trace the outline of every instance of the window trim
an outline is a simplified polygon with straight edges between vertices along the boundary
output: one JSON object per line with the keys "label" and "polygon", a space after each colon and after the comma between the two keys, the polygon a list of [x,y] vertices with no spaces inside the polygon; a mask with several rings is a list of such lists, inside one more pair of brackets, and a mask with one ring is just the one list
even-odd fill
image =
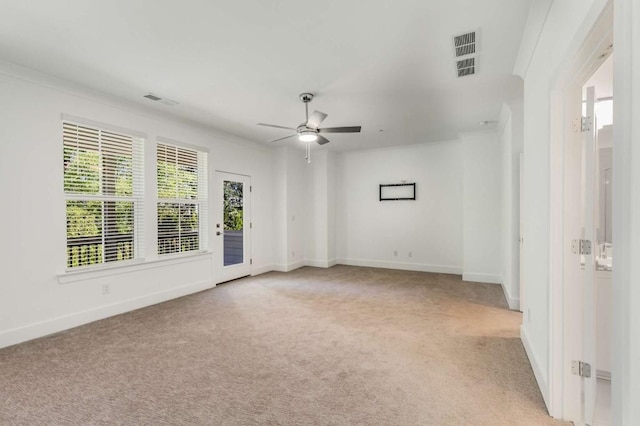
{"label": "window trim", "polygon": [[161,257],[156,259],[134,259],[106,265],[102,264],[74,268],[57,274],[57,279],[59,284],[64,284],[124,274],[144,270],[164,267],[176,264],[195,262],[208,259],[213,254],[212,250],[203,250],[201,251],[193,251],[178,253]]}
{"label": "window trim", "polygon": [[83,118],[63,113],[61,115],[61,121],[84,126],[92,127],[96,129],[115,133],[119,133],[136,138],[144,140],[146,142],[148,138],[146,133],[101,122]]}

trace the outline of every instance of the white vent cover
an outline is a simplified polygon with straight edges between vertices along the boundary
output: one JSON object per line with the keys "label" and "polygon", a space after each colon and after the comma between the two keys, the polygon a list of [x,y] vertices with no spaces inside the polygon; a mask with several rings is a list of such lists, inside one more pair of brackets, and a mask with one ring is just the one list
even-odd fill
{"label": "white vent cover", "polygon": [[457,74],[458,77],[462,77],[475,74],[476,72],[476,61],[474,57],[471,57],[466,59],[460,60],[456,62]]}
{"label": "white vent cover", "polygon": [[467,33],[456,36],[453,38],[455,54],[456,58],[469,55],[475,54],[477,50],[476,41],[476,31]]}

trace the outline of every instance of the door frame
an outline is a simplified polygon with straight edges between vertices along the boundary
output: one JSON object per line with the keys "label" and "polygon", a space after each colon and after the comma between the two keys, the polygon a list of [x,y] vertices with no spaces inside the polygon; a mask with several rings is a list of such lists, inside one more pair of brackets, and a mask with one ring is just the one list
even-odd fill
{"label": "door frame", "polygon": [[[212,211],[214,212],[212,215],[212,234],[214,239],[213,252],[214,279],[217,285],[235,279],[251,275],[253,267],[252,262],[252,204],[251,200],[252,190],[252,185],[251,176],[243,173],[239,173],[216,169],[213,174],[214,199]],[[221,236],[215,234],[219,230],[216,226],[218,219],[222,224],[222,219],[218,215],[222,214],[220,210],[220,203],[224,196],[219,185],[219,178],[222,174],[239,176],[247,179],[249,190],[243,190],[243,199],[248,201],[243,209],[243,215],[244,226],[243,230],[248,231],[243,236],[243,241],[245,257],[242,265],[246,264],[248,273],[235,277],[228,278],[222,274],[224,258],[224,241],[220,245],[218,240]]]}
{"label": "door frame", "polygon": [[571,255],[570,240],[577,238],[570,219],[581,208],[578,202],[574,212],[565,212],[565,200],[572,195],[575,200],[576,194],[569,193],[567,186],[572,178],[571,169],[576,166],[568,163],[573,159],[571,150],[582,135],[572,132],[573,120],[581,115],[580,103],[576,104],[576,99],[581,100],[582,87],[605,59],[600,57],[613,40],[613,1],[611,0],[593,18],[592,24],[579,35],[572,60],[567,60],[556,77],[555,84],[551,91],[550,154],[550,222],[551,226],[550,245],[550,307],[549,330],[550,339],[549,354],[549,411],[552,416],[580,423],[582,418],[581,407],[581,379],[571,373],[571,360],[582,358],[584,326],[583,320],[582,291],[576,277],[568,273],[567,262],[577,261]]}

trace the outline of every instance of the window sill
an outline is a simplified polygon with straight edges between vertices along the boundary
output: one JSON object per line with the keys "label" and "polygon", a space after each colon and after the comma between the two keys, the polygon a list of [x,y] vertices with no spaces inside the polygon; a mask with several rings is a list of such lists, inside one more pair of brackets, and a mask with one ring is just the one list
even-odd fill
{"label": "window sill", "polygon": [[164,267],[176,264],[200,261],[209,257],[212,253],[211,249],[194,253],[171,255],[163,255],[157,259],[149,260],[137,260],[129,262],[125,264],[104,266],[86,269],[76,270],[68,270],[57,275],[58,283],[64,284],[110,276],[129,273],[144,270]]}

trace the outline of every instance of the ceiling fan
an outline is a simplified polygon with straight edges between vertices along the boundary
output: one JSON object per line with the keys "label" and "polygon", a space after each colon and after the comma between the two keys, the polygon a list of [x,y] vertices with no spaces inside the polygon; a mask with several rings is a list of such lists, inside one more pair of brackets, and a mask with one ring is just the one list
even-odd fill
{"label": "ceiling fan", "polygon": [[299,95],[300,100],[305,104],[305,109],[306,121],[295,128],[271,124],[259,123],[257,125],[285,129],[296,131],[296,134],[278,138],[268,141],[269,142],[275,142],[297,136],[300,141],[307,143],[307,160],[309,155],[309,143],[316,142],[320,145],[324,145],[330,141],[321,134],[326,133],[357,133],[361,131],[361,126],[338,127],[324,128],[319,128],[320,123],[327,117],[327,114],[318,111],[314,111],[309,117],[308,108],[308,104],[313,99],[314,95],[310,93],[303,93]]}

